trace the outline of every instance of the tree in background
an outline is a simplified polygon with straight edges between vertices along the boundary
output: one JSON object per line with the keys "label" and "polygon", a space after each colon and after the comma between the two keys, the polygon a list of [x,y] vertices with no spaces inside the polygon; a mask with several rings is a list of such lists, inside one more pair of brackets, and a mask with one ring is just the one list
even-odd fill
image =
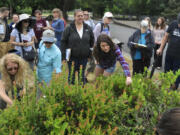
{"label": "tree in background", "polygon": [[33,15],[34,15],[34,11],[37,9],[44,10],[51,10],[56,7],[56,8],[60,8],[63,12],[65,16],[65,18],[67,18],[67,14],[66,16],[67,11],[72,10],[74,9],[76,0],[0,0],[0,7],[4,6],[9,7],[12,13],[22,13],[24,12],[29,13]]}
{"label": "tree in background", "polygon": [[102,17],[105,11],[107,10],[111,11],[113,7],[113,0],[85,0],[87,1],[83,0],[77,0],[76,5],[75,7],[77,8],[86,9],[90,9],[93,13],[94,16]]}
{"label": "tree in background", "polygon": [[0,0],[0,7],[5,6],[9,7],[12,12],[20,13],[24,12],[33,14],[36,9],[47,10],[51,10],[56,7],[61,9],[64,13],[64,17],[67,18],[67,11],[69,11],[75,9],[75,8],[88,9],[93,12],[94,17],[95,16],[102,17],[104,12],[106,11],[110,11],[114,13],[114,14],[131,15],[142,16],[140,15],[153,16],[158,16],[162,15],[167,18],[176,18],[178,12],[180,12],[180,1],[178,0]]}
{"label": "tree in background", "polygon": [[169,0],[168,3],[168,5],[161,14],[170,20],[176,19],[177,18],[177,14],[180,13],[180,1],[178,0]]}
{"label": "tree in background", "polygon": [[143,15],[153,16],[156,15],[160,15],[161,11],[162,13],[166,7],[169,0],[85,0],[77,0],[76,3],[76,7],[79,8],[86,8],[91,9],[93,13],[97,16],[102,16],[104,12],[108,10],[111,11],[116,14],[121,14],[138,15],[136,16]]}

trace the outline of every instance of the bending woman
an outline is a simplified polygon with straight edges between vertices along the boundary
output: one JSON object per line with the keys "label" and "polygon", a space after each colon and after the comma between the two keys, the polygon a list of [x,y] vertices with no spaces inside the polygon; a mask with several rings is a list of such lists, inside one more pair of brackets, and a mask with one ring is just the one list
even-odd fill
{"label": "bending woman", "polygon": [[104,34],[102,34],[98,37],[96,46],[94,48],[93,54],[97,62],[95,70],[95,73],[96,77],[100,75],[109,76],[115,71],[116,63],[117,59],[119,61],[122,66],[123,69],[126,77],[126,85],[128,85],[132,83],[131,77],[128,64],[123,57],[121,52],[118,46],[114,45],[114,44],[109,36]]}
{"label": "bending woman", "polygon": [[[33,74],[31,69],[29,67],[28,63],[25,62],[22,58],[15,54],[6,54],[1,60],[0,66],[1,68],[0,70],[2,77],[0,81],[0,109],[5,109],[7,104],[12,105],[13,103],[14,88],[17,89],[17,99],[20,100],[20,96],[26,91],[27,87],[29,88],[33,87],[34,78],[32,74]],[[9,96],[8,97],[10,91],[12,95],[11,99]]]}

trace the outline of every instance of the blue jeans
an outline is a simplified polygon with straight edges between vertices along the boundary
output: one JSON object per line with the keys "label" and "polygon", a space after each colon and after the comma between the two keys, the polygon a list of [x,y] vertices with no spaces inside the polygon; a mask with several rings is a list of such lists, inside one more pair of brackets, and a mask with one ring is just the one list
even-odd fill
{"label": "blue jeans", "polygon": [[[172,73],[176,73],[176,70],[177,72],[180,68],[180,59],[172,57],[173,56],[166,55],[165,62],[165,72],[172,71],[174,72]],[[180,81],[180,76],[178,76],[175,83],[176,87],[176,90],[178,88]]]}
{"label": "blue jeans", "polygon": [[[81,59],[75,58],[71,58],[69,62],[68,60],[68,67],[69,71],[68,76],[68,83],[71,84],[75,84],[75,73],[77,70],[78,74],[78,80],[79,80],[84,84],[86,83],[85,74],[84,76],[85,72],[85,71],[88,59],[87,58]],[[82,70],[80,72],[80,66],[82,66]],[[72,64],[74,61],[74,67],[72,68],[73,65]],[[80,74],[81,72],[81,76],[80,78]]]}
{"label": "blue jeans", "polygon": [[107,72],[112,74],[115,70],[116,66],[116,64],[115,64],[112,66],[106,69],[105,70],[101,65],[97,64],[96,66],[99,68],[104,69],[105,72]]}

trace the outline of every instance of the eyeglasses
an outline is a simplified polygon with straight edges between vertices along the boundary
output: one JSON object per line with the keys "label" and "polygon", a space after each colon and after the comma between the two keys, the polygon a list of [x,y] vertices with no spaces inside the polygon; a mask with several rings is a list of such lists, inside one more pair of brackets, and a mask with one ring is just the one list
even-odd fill
{"label": "eyeglasses", "polygon": [[12,68],[7,68],[7,71],[13,71],[13,70],[17,71],[18,69],[18,67],[10,67]]}
{"label": "eyeglasses", "polygon": [[89,14],[84,14],[84,16],[89,16]]}

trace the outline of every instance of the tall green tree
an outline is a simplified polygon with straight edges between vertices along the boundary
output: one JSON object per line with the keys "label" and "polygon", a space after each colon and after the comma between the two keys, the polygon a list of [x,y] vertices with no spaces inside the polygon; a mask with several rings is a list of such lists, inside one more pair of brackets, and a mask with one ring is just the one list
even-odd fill
{"label": "tall green tree", "polygon": [[67,11],[74,9],[76,0],[0,0],[0,7],[3,6],[9,7],[12,12],[22,13],[25,10],[21,10],[27,8],[32,9],[32,15],[36,9],[42,9],[40,10],[48,9],[50,10],[54,8],[60,8],[63,12],[65,16],[65,18],[67,18],[67,14],[66,16]]}
{"label": "tall green tree", "polygon": [[77,8],[86,9],[90,9],[93,13],[95,16],[102,16],[105,10],[112,10],[113,6],[113,0],[85,0],[87,1],[83,0],[77,0],[76,7]]}
{"label": "tall green tree", "polygon": [[168,5],[165,9],[163,13],[162,11],[162,15],[171,20],[174,19],[176,19],[178,13],[180,13],[180,1],[178,0],[170,0],[168,1]]}

